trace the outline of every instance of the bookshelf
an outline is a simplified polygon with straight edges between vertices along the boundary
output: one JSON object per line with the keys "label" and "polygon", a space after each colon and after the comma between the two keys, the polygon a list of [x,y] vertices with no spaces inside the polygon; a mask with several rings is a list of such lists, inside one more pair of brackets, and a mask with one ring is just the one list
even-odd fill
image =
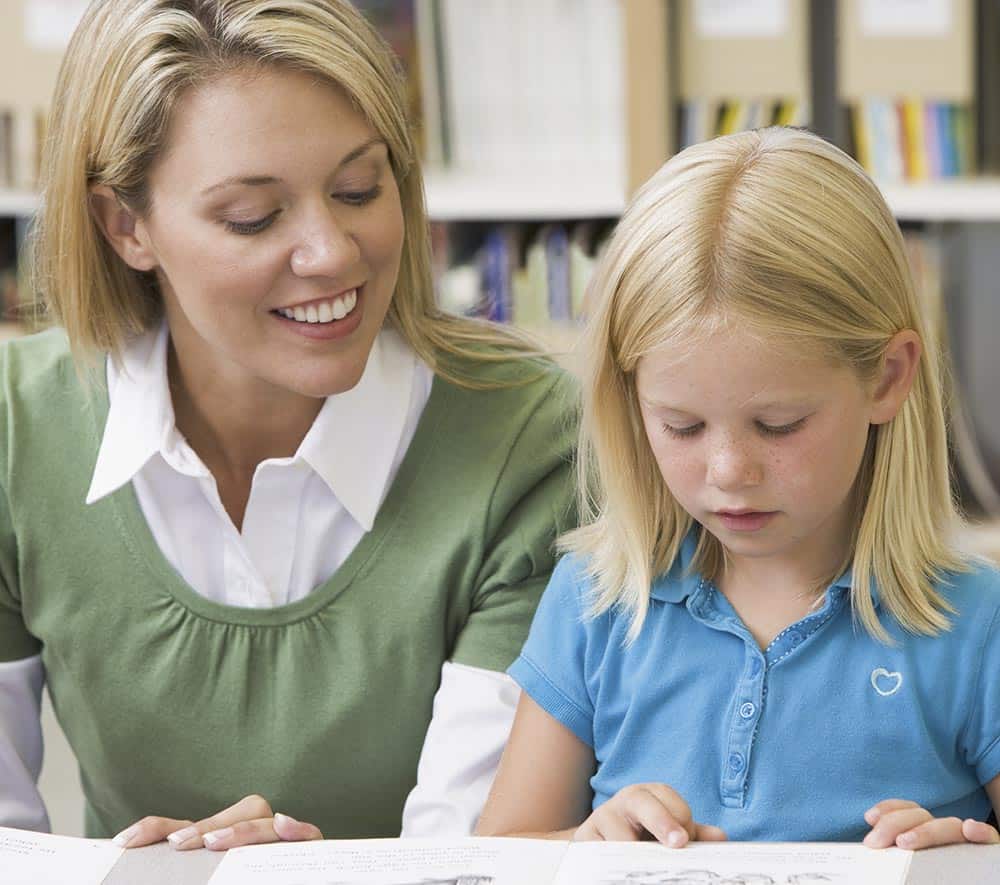
{"label": "bookshelf", "polygon": [[[501,244],[507,283],[534,284],[541,308],[505,314],[560,354],[571,354],[579,328],[566,314],[567,299],[578,310],[580,282],[573,276],[571,300],[561,293],[556,311],[539,240],[576,249],[573,274],[585,274],[602,239],[633,191],[686,139],[686,106],[709,105],[708,122],[734,126],[772,122],[760,107],[795,106],[801,121],[846,149],[855,149],[850,109],[874,97],[949,103],[976,109],[981,165],[995,173],[925,180],[875,175],[893,213],[911,231],[948,243],[944,286],[953,323],[953,350],[961,355],[958,373],[981,399],[990,370],[978,330],[996,326],[993,279],[1000,278],[1000,257],[994,268],[990,240],[1000,235],[1000,175],[1000,7],[992,0],[777,0],[731,3],[716,0],[449,0],[412,0],[412,33],[394,33],[392,41],[406,60],[416,56],[423,99],[426,193],[437,246],[446,243],[438,275],[458,269],[466,308],[470,286],[485,291],[485,243]],[[57,50],[26,46],[16,25],[0,31],[0,109],[13,106],[29,117],[46,104],[60,58]],[[37,207],[27,170],[0,187],[0,216],[30,217]],[[979,431],[996,446],[984,456],[1000,462],[1000,403],[991,404],[993,425],[983,425],[977,401]],[[32,125],[21,123],[17,162],[30,166]],[[482,125],[502,145],[485,145],[465,127]],[[926,14],[892,19],[892,10]],[[587,115],[601,122],[588,129],[580,120]]]}
{"label": "bookshelf", "polygon": [[0,189],[0,216],[30,216],[36,211],[38,203],[37,194],[30,190]]}

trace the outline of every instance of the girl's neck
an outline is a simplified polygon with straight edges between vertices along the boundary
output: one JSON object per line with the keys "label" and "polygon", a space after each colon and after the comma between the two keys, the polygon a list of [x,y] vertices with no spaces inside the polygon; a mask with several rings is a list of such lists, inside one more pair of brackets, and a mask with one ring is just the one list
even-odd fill
{"label": "girl's neck", "polygon": [[803,543],[793,554],[755,557],[733,555],[727,551],[724,571],[716,580],[717,587],[726,597],[762,648],[766,648],[778,633],[807,615],[819,605],[830,582],[839,576],[838,571],[845,559],[850,536],[846,513],[840,525],[817,538],[813,544]]}

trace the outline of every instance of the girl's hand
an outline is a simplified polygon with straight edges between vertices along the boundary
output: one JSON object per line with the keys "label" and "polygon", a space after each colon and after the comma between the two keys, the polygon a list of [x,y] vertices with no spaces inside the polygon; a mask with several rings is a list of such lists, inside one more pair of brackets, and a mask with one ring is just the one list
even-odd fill
{"label": "girl's hand", "polygon": [[158,817],[147,817],[135,823],[117,835],[113,841],[122,847],[134,848],[149,845],[167,839],[177,851],[204,847],[214,850],[224,850],[237,846],[285,841],[300,841],[324,839],[320,830],[311,824],[299,822],[289,816],[273,812],[269,803],[260,795],[251,795],[213,816],[196,822]]}
{"label": "girl's hand", "polygon": [[721,829],[692,821],[690,807],[674,790],[664,784],[648,783],[630,786],[621,790],[589,816],[573,835],[573,840],[635,841],[651,837],[670,847],[681,847],[691,840],[706,841],[724,841],[727,837]]}
{"label": "girl's hand", "polygon": [[935,818],[927,811],[912,801],[890,799],[879,803],[868,810],[864,815],[866,822],[873,827],[862,842],[873,849],[894,846],[911,850],[964,842],[984,844],[1000,844],[1000,833],[992,826],[984,822],[968,819],[963,821],[958,818]]}

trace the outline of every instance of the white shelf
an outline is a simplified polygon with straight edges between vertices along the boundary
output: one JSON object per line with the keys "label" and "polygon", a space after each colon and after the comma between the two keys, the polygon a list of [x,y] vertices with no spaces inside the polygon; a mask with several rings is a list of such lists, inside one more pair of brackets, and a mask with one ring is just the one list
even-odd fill
{"label": "white shelf", "polygon": [[0,189],[0,216],[31,216],[37,208],[38,198],[35,193],[28,191],[19,191]]}
{"label": "white shelf", "polygon": [[880,188],[896,218],[905,221],[960,221],[979,222],[1000,221],[1000,178],[968,178],[919,183],[880,183]]}
{"label": "white shelf", "polygon": [[[626,203],[624,191],[596,182],[486,178],[455,173],[428,172],[425,178],[429,216],[435,221],[485,221],[578,219],[600,217],[618,218]],[[1000,178],[950,180],[922,183],[883,183],[880,187],[894,215],[903,221],[1000,221]],[[37,209],[38,197],[32,192],[0,189],[0,216],[30,216]]]}
{"label": "white shelf", "polygon": [[622,212],[626,202],[624,188],[597,180],[587,181],[549,178],[536,180],[516,175],[496,177],[429,170],[424,174],[429,217],[435,221],[473,221],[548,220],[605,217],[618,217]]}

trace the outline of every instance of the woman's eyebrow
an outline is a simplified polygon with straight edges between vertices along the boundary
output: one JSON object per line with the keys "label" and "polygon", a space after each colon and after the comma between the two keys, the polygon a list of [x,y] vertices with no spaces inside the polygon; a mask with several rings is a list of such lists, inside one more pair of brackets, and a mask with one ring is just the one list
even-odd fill
{"label": "woman's eyebrow", "polygon": [[[246,176],[233,176],[225,179],[206,188],[201,192],[203,197],[217,190],[233,185],[256,186],[262,186],[281,183],[282,179],[274,176],[254,175]],[[338,164],[338,169],[357,159],[366,153],[374,146],[385,143],[381,137],[375,136],[347,153]]]}

